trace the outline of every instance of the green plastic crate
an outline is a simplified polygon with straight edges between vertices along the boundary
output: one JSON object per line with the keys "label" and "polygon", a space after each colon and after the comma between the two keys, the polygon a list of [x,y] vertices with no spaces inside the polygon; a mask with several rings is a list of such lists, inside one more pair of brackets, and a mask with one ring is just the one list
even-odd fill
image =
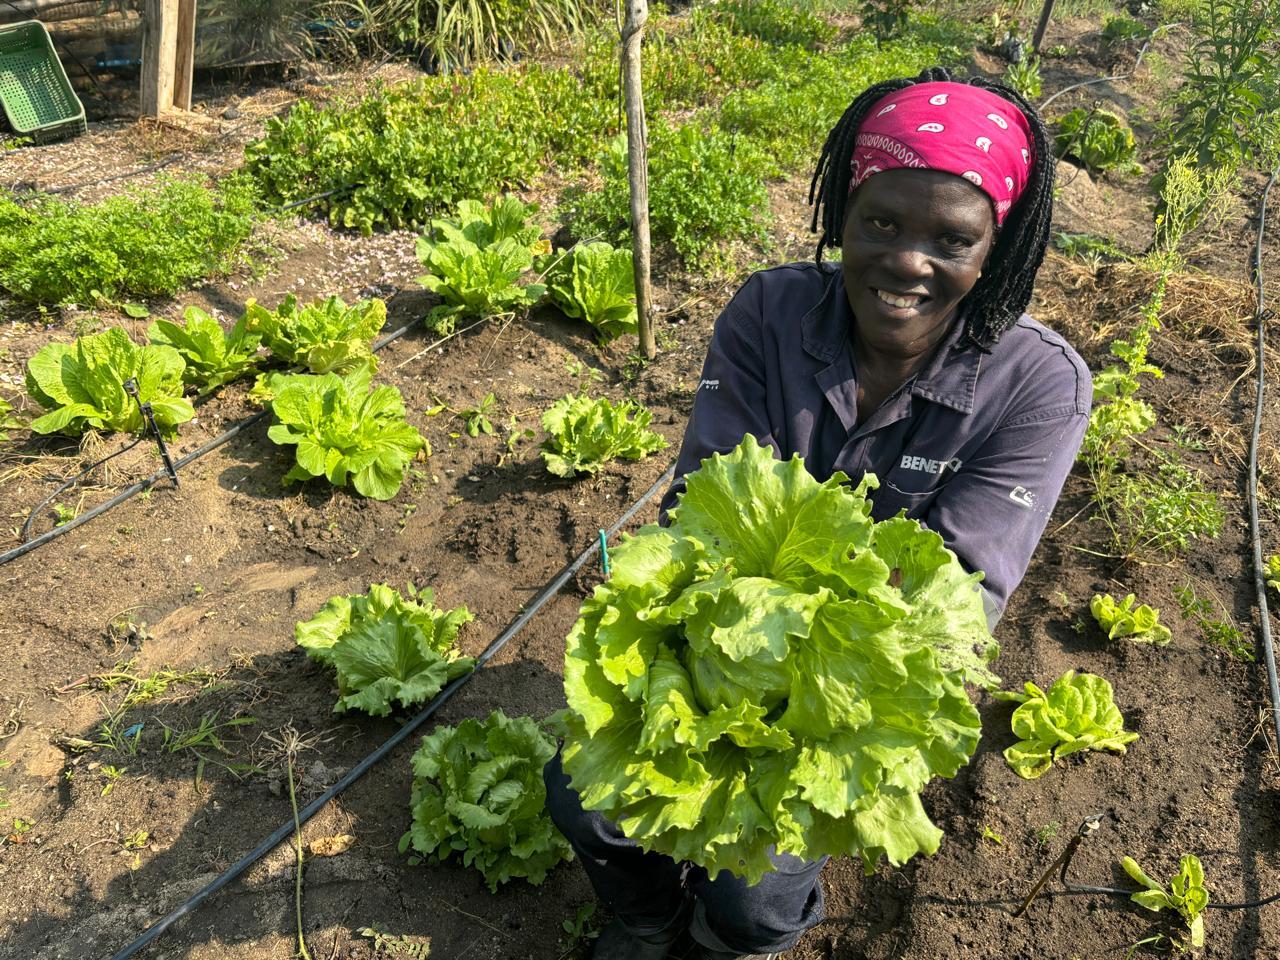
{"label": "green plastic crate", "polygon": [[46,143],[79,135],[87,131],[84,108],[71,86],[45,26],[40,21],[32,20],[0,27],[0,102],[10,126],[16,135],[30,138],[37,143]]}

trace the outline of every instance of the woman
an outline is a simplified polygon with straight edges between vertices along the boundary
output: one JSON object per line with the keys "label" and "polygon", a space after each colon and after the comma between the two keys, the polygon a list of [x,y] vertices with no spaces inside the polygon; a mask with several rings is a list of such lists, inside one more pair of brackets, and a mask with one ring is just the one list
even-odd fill
{"label": "woman", "polygon": [[[867,471],[881,479],[871,499],[876,520],[901,511],[939,533],[968,569],[984,571],[984,602],[993,628],[1029,563],[1088,425],[1092,386],[1087,368],[1064,339],[1023,314],[1047,243],[1052,212],[1053,162],[1043,124],[1029,104],[1009,88],[984,82],[955,83],[939,68],[918,77],[881,83],[859,95],[827,138],[813,179],[814,229],[821,228],[815,263],[786,265],[756,274],[741,288],[718,319],[675,473],[681,478],[713,452],[728,452],[750,433],[785,458],[798,453],[819,481],[840,470],[856,480]],[[694,957],[720,960],[785,951],[822,917],[821,862],[775,854],[775,869],[756,886],[723,872],[712,883],[703,869],[642,851],[602,816],[583,810],[556,757],[546,768],[549,809],[577,852],[598,894],[616,914],[592,953],[599,960],[660,960],[686,927],[696,944]],[[839,269],[821,257],[829,246],[841,248]],[[684,486],[678,479],[663,501],[666,511]]]}

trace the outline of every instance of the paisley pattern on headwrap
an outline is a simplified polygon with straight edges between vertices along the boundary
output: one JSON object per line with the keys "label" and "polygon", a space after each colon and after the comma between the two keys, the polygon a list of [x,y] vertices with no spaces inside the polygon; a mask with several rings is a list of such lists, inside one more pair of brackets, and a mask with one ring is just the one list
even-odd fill
{"label": "paisley pattern on headwrap", "polygon": [[1026,187],[1030,175],[1032,138],[1027,120],[1015,105],[987,90],[956,82],[925,82],[891,93],[872,106],[858,130],[852,157],[851,191],[874,174],[897,168],[933,169],[963,177],[984,191],[992,200],[997,224],[1001,224]]}

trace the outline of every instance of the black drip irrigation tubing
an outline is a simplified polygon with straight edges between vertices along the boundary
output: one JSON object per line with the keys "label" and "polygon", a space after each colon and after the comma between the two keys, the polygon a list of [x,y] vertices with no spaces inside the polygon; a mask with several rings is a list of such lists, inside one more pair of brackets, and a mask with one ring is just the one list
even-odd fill
{"label": "black drip irrigation tubing", "polygon": [[[44,533],[12,549],[0,554],[0,567],[38,548],[92,520],[170,476],[168,469],[163,469],[123,489],[115,496],[67,522]],[[255,414],[235,425],[197,449],[175,461],[174,467],[175,472],[224,444],[242,432],[270,415],[270,409]],[[377,351],[404,335],[420,321],[414,320],[373,343],[372,350]],[[431,346],[437,346],[455,334],[450,334]],[[76,477],[83,476],[86,470]]]}
{"label": "black drip irrigation tubing", "polygon": [[673,463],[652,486],[622,514],[600,539],[595,539],[545,587],[538,595],[486,649],[477,659],[472,671],[449,684],[418,714],[406,722],[400,729],[354,767],[340,780],[298,813],[296,822],[290,818],[252,850],[212,881],[114,955],[110,960],[127,960],[153,941],[172,925],[236,878],[307,822],[331,800],[345,790],[418,729],[469,680],[481,670],[586,563],[601,546],[607,536],[613,536],[661,489],[668,485],[674,476]]}

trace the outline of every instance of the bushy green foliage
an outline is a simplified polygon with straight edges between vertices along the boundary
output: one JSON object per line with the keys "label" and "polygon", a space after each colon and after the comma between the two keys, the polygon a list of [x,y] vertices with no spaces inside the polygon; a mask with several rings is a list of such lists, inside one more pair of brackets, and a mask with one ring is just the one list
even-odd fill
{"label": "bushy green foliage", "polygon": [[386,322],[386,303],[378,299],[357,302],[349,307],[340,297],[333,296],[301,306],[295,295],[289,293],[274,311],[267,310],[252,299],[246,302],[244,320],[247,332],[259,335],[275,357],[287,363],[297,365],[314,374],[345,373],[364,367],[377,368],[371,350],[373,341]]}
{"label": "bushy green foliage", "polygon": [[[696,8],[678,29],[671,20],[655,17],[654,29],[647,30],[642,68],[646,108],[652,110],[684,109],[715,103],[730,91],[775,77],[790,54],[762,40],[735,32],[729,25],[718,20],[709,8]],[[613,73],[617,71],[617,52],[611,55]]]}
{"label": "bushy green foliage", "polygon": [[385,385],[370,389],[368,365],[344,377],[334,373],[293,377],[276,391],[270,406],[277,422],[267,432],[272,441],[281,445],[296,445],[296,465],[283,477],[286,483],[324,477],[335,486],[345,486],[349,481],[358,493],[379,500],[389,500],[399,491],[413,457],[427,444],[417,428],[407,422],[401,394],[397,387]]}
{"label": "bushy green foliage", "polygon": [[1139,473],[1118,475],[1112,486],[1110,500],[1106,511],[1117,556],[1147,561],[1164,561],[1186,552],[1196,540],[1217,538],[1221,532],[1224,516],[1217,494],[1206,489],[1202,476],[1173,459],[1164,459]]}
{"label": "bushy green foliage", "polygon": [[233,176],[213,190],[194,179],[168,180],[154,187],[142,188],[89,205],[40,196],[21,203],[0,191],[0,286],[23,300],[50,304],[114,302],[126,297],[171,296],[189,283],[237,268],[245,262],[244,245],[255,224],[256,192],[248,179]]}
{"label": "bushy green foliage", "polygon": [[154,321],[147,334],[150,343],[167,345],[177,350],[184,360],[183,382],[196,388],[200,395],[206,395],[221,386],[247,375],[261,360],[258,351],[262,334],[247,328],[248,315],[242,315],[230,332],[225,332],[218,321],[197,307],[192,306],[185,309],[182,324],[163,319]]}
{"label": "bushy green foliage", "polygon": [[9,431],[13,430],[22,429],[25,425],[24,421],[13,415],[13,405],[11,401],[0,397],[0,441],[6,441],[10,439]]}
{"label": "bushy green foliage", "polygon": [[1173,876],[1168,889],[1147,875],[1135,860],[1128,856],[1122,857],[1121,865],[1127,874],[1145,889],[1132,894],[1130,900],[1152,912],[1168,909],[1177,913],[1187,925],[1188,931],[1181,949],[1199,949],[1205,946],[1205,934],[1202,914],[1209,902],[1209,894],[1205,886],[1203,866],[1196,856],[1188,854],[1181,858],[1178,873]]}
{"label": "bushy green foliage", "polygon": [[1141,169],[1136,162],[1136,141],[1132,131],[1120,116],[1110,111],[1099,109],[1076,108],[1054,122],[1052,126],[1055,155],[1061,158],[1073,157],[1079,160],[1087,170],[1094,174],[1117,169],[1123,172],[1135,172]]}
{"label": "bushy green foliage", "polygon": [[1136,642],[1150,643],[1157,646],[1166,646],[1171,640],[1171,631],[1159,622],[1159,611],[1146,604],[1138,605],[1135,609],[1136,596],[1131,593],[1118,603],[1110,594],[1095,595],[1090,605],[1091,613],[1100,627],[1106,632],[1109,639],[1128,638]]}
{"label": "bushy green foliage", "polygon": [[449,682],[471,671],[475,660],[460,654],[455,645],[460,628],[474,618],[464,605],[447,612],[436,607],[432,590],[407,587],[408,598],[386,584],[373,584],[365,595],[333,596],[313,618],[295,625],[295,640],[314,659],[336,669],[340,695],[334,707],[335,712],[357,709],[378,717],[390,714],[394,700],[405,708],[427,703]]}
{"label": "bushy green foliage", "polygon": [[1007,66],[1003,79],[1006,84],[1021,94],[1027,99],[1033,101],[1040,98],[1042,91],[1042,82],[1040,70],[1040,59],[1036,56],[1026,56],[1020,61],[1011,63]]}
{"label": "bushy green foliage", "polygon": [[[693,124],[675,127],[656,120],[650,129],[648,178],[651,228],[653,240],[669,242],[690,267],[712,266],[719,260],[722,243],[732,240],[764,240],[769,207],[763,180],[769,169],[768,160],[751,142],[713,126],[705,131]],[[630,219],[627,155],[625,140],[616,138],[600,161],[605,184],[598,190],[577,189],[566,193],[565,202],[574,232],[579,236],[602,235],[617,242],[628,240]]]}
{"label": "bushy green foliage", "polygon": [[1150,33],[1150,28],[1141,22],[1128,17],[1120,16],[1109,16],[1104,21],[1102,31],[1102,39],[1105,46],[1113,49],[1146,39]]}
{"label": "bushy green foliage", "polygon": [[869,475],[854,489],[840,472],[820,484],[807,473],[799,456],[780,462],[750,436],[728,456],[715,454],[691,475],[667,527],[648,525],[614,549],[611,576],[586,601],[566,643],[564,766],[586,809],[600,811],[645,849],[703,866],[713,878],[723,869],[754,883],[772,868],[771,849],[812,860],[828,853],[860,857],[870,873],[882,856],[895,864],[936,851],[942,835],[924,810],[919,794],[934,777],[953,777],[972,755],[980,737],[980,718],[965,692],[965,681],[996,685],[986,663],[995,655],[976,582],[935,533],[902,516],[875,524],[867,494],[877,482]]}
{"label": "bushy green foliage", "polygon": [[1055,682],[1047,693],[1028,680],[1024,692],[998,691],[995,697],[1019,703],[1012,716],[1012,732],[1021,740],[1004,751],[1004,757],[1017,774],[1025,779],[1035,779],[1049,770],[1054,760],[1085,750],[1108,750],[1124,754],[1128,743],[1138,739],[1138,734],[1124,731],[1124,718],[1114,703],[1112,686],[1102,677],[1068,671]]}
{"label": "bushy green foliage", "polygon": [[1267,585],[1280,592],[1280,554],[1276,554],[1268,557],[1265,562],[1264,576]]}
{"label": "bushy green foliage", "polygon": [[583,393],[567,395],[542,414],[542,426],[549,436],[541,445],[543,458],[548,471],[562,477],[570,478],[582,473],[594,474],[612,459],[638,460],[667,446],[666,440],[648,428],[652,413],[632,400],[615,405],[606,398],[592,399]]}
{"label": "bushy green foliage", "polygon": [[722,0],[713,8],[717,18],[724,22],[737,34],[748,36],[776,45],[795,45],[811,50],[817,50],[830,43],[836,38],[838,31],[834,24],[811,10],[809,4],[795,0]]}
{"label": "bushy green foliage", "polygon": [[519,285],[517,281],[532,268],[535,256],[549,251],[549,242],[541,238],[540,227],[527,222],[537,211],[537,205],[525,205],[513,196],[505,196],[488,208],[475,199],[460,202],[455,219],[433,219],[431,233],[417,240],[417,255],[429,272],[417,280],[444,301],[430,311],[426,323],[435,333],[451,333],[458,318],[468,316],[485,317],[509,313],[536,303],[546,290],[542,284]]}
{"label": "bushy green foliage", "polygon": [[321,109],[303,100],[284,117],[269,120],[265,136],[246,147],[246,165],[268,200],[281,204],[333,190],[339,191],[316,205],[337,225],[367,233],[383,228],[420,228],[464,199],[489,197],[518,182],[530,180],[552,163],[570,168],[594,153],[600,138],[618,130],[618,108],[591,79],[569,70],[533,65],[503,72],[482,68],[467,76],[428,78],[398,87],[377,89],[359,102]]}
{"label": "bushy green foliage", "polygon": [[635,334],[637,327],[637,314],[633,256],[628,248],[615,248],[606,242],[591,242],[545,256],[543,266],[545,283],[550,299],[567,317],[584,319],[594,330],[601,343],[608,343],[624,334]]}
{"label": "bushy green foliage", "polygon": [[[160,345],[138,346],[122,328],[113,328],[77,339],[73,344],[49,343],[27,362],[26,384],[29,395],[50,412],[31,422],[30,429],[39,434],[61,433],[77,435],[90,428],[135,433],[143,430],[145,423],[138,404],[150,402],[157,427],[171,435],[177,424],[190,420],[195,414],[191,403],[182,397],[184,360],[172,347]],[[135,379],[139,396],[136,400],[125,391],[124,383]]]}
{"label": "bushy green foliage", "polygon": [[539,886],[552,868],[574,855],[567,841],[554,826],[547,811],[542,768],[556,753],[555,742],[529,717],[508,718],[498,709],[484,721],[468,718],[455,727],[441,726],[424,739],[412,759],[414,778],[411,802],[413,825],[400,842],[401,853],[410,848],[441,863],[458,852],[464,864],[479,869],[492,893],[499,885],[519,876]]}

